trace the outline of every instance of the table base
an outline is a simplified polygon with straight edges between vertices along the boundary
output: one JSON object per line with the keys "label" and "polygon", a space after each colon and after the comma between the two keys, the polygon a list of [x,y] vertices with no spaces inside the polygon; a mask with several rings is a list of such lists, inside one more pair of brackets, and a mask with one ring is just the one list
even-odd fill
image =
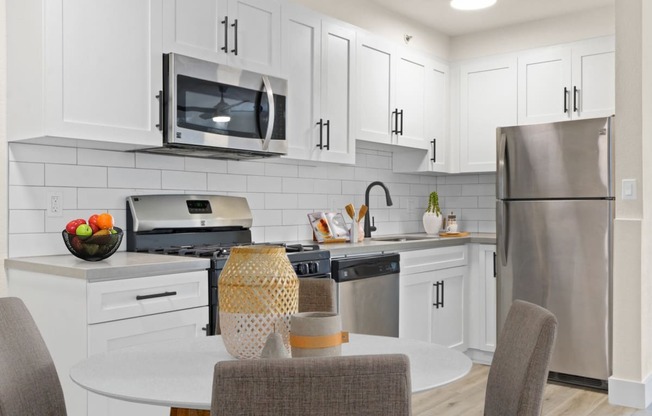
{"label": "table base", "polygon": [[172,407],[170,410],[170,416],[210,416],[210,411],[206,410],[189,409]]}

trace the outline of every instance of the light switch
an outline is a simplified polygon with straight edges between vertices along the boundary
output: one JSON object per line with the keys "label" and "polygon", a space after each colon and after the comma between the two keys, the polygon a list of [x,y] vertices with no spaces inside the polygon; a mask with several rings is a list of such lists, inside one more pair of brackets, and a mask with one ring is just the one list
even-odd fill
{"label": "light switch", "polygon": [[637,200],[636,183],[636,179],[622,179],[622,200]]}

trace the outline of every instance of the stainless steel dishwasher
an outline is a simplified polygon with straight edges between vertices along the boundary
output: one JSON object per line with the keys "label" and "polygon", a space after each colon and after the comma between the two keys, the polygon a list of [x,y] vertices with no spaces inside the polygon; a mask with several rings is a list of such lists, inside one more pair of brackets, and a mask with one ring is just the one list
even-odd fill
{"label": "stainless steel dishwasher", "polygon": [[331,271],[332,277],[337,283],[338,311],[341,317],[343,330],[355,333],[398,337],[399,325],[399,275],[400,269],[399,262],[400,258],[398,253],[384,253],[331,258]]}

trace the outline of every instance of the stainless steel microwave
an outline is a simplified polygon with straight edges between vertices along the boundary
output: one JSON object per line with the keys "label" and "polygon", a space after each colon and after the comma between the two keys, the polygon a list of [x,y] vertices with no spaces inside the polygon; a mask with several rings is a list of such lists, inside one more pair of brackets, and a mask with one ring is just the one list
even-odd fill
{"label": "stainless steel microwave", "polygon": [[287,151],[286,130],[286,108],[287,80],[206,61],[171,53],[164,55],[164,78],[163,105],[164,147],[160,152],[181,154],[191,156],[233,159],[258,158],[285,155]]}

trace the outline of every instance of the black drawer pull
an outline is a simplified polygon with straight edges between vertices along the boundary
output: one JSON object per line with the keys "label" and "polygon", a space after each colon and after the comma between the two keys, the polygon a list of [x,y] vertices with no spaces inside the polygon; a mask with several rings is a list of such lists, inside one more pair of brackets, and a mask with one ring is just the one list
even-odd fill
{"label": "black drawer pull", "polygon": [[165,297],[178,295],[176,291],[169,292],[167,291],[165,292],[147,295],[137,295],[136,298],[138,300],[142,300],[154,298]]}

